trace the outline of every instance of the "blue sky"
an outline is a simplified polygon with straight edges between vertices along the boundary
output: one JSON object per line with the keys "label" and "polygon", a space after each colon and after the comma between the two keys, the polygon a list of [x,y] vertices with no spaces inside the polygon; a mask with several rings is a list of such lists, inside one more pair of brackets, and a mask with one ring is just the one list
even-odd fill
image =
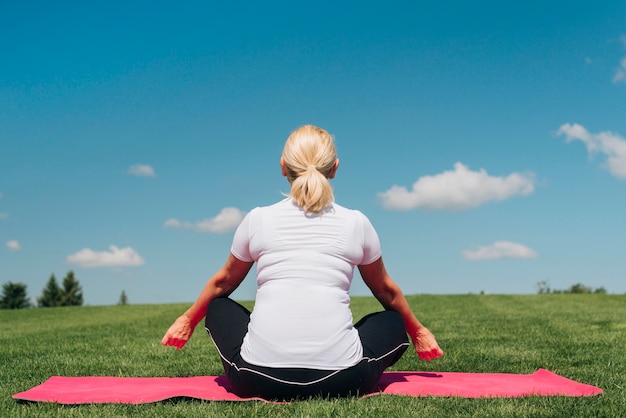
{"label": "blue sky", "polygon": [[[131,303],[190,302],[226,258],[236,222],[250,209],[278,201],[289,188],[277,165],[284,141],[291,131],[306,122],[322,126],[335,136],[341,163],[334,185],[337,203],[364,211],[379,232],[387,268],[406,293],[535,293],[538,281],[547,280],[552,288],[565,289],[577,283],[621,294],[626,289],[626,2],[536,2],[345,2],[227,4],[208,2],[23,2],[0,2],[0,282],[24,282],[32,299],[38,296],[53,272],[59,280],[73,269],[89,305],[115,304],[124,289]],[[253,273],[234,294],[241,299],[254,299]],[[357,275],[352,294],[369,294]]]}

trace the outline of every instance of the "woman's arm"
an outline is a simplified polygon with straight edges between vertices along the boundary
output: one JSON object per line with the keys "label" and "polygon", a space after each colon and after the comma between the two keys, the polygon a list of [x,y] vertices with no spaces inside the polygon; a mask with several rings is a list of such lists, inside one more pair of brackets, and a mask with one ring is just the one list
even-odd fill
{"label": "woman's arm", "polygon": [[397,311],[402,317],[404,321],[406,331],[413,341],[414,347],[419,357],[424,360],[431,360],[442,356],[443,352],[438,345],[434,336],[431,332],[418,321],[411,309],[405,297],[399,287],[391,278],[386,270],[381,257],[371,264],[358,266],[359,270],[364,281],[369,288],[385,309]]}
{"label": "woman's arm", "polygon": [[162,345],[167,346],[173,346],[180,350],[185,345],[190,338],[197,324],[204,318],[207,308],[211,301],[217,297],[228,296],[236,289],[246,276],[254,262],[245,262],[238,259],[234,256],[230,254],[224,266],[212,277],[208,281],[194,304],[172,324],[162,339]]}

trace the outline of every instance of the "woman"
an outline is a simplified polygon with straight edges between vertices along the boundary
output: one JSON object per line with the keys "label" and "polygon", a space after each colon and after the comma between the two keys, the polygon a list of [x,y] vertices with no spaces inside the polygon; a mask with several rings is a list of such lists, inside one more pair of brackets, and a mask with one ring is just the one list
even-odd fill
{"label": "woman", "polygon": [[[432,333],[417,320],[401,291],[385,270],[378,236],[369,221],[361,212],[347,209],[335,203],[329,180],[335,176],[339,163],[332,137],[322,128],[306,125],[293,132],[287,140],[280,161],[282,172],[292,186],[287,198],[271,206],[255,208],[247,214],[235,233],[230,254],[225,264],[207,283],[197,300],[166,332],[161,344],[181,349],[190,338],[196,325],[205,317],[205,325],[220,354],[225,372],[235,393],[243,397],[259,396],[268,399],[289,399],[314,396],[345,396],[372,391],[384,370],[400,358],[408,346],[407,334],[411,337],[415,350],[421,359],[430,360],[443,355]],[[359,268],[362,278],[386,311],[368,315],[354,325],[349,307],[349,290],[355,265]],[[256,261],[257,265],[257,294],[253,313],[226,297],[238,287]]]}

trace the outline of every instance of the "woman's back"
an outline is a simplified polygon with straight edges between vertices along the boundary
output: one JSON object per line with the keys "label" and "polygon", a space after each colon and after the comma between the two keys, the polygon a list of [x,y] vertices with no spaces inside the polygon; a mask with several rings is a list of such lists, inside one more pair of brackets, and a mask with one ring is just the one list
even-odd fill
{"label": "woman's back", "polygon": [[377,235],[366,217],[359,212],[332,203],[321,215],[306,214],[288,198],[274,205],[255,209],[245,218],[234,239],[232,253],[242,260],[257,262],[257,275],[258,291],[248,333],[242,347],[242,357],[249,363],[275,367],[291,367],[331,369],[350,366],[358,362],[362,355],[358,334],[352,326],[352,318],[349,306],[349,290],[355,265],[371,263],[380,257],[380,247]]}

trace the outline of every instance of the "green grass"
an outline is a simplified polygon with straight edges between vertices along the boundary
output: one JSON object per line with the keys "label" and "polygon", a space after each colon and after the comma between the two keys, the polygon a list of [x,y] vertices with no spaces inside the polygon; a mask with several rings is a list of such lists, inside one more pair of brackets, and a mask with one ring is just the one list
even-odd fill
{"label": "green grass", "polygon": [[[592,397],[533,397],[510,399],[416,398],[384,395],[365,399],[311,400],[282,405],[253,402],[228,403],[180,399],[145,405],[87,405],[73,406],[16,402],[11,396],[41,383],[53,375],[79,376],[96,375],[129,376],[181,376],[222,374],[218,354],[201,326],[182,352],[161,347],[160,340],[166,328],[188,305],[140,305],[97,307],[48,308],[0,312],[0,416],[15,417],[65,416],[70,417],[168,416],[175,417],[217,416],[306,417],[409,416],[432,417],[568,416],[621,417],[626,409],[626,295],[549,294],[544,295],[424,295],[407,297],[415,312],[436,335],[445,353],[444,358],[428,363],[420,361],[411,350],[393,367],[398,370],[528,373],[544,368],[572,379],[601,387],[605,393]],[[374,298],[353,298],[354,319],[380,308]]]}

